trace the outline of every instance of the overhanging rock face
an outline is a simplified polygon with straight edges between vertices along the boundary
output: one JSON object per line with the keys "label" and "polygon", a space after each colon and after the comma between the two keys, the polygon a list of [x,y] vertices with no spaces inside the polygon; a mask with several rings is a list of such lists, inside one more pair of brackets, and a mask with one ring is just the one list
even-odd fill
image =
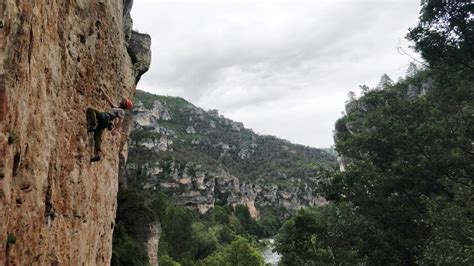
{"label": "overhanging rock face", "polygon": [[108,107],[98,88],[100,87],[116,100],[123,96],[131,96],[135,90],[135,81],[138,74],[127,51],[126,28],[129,12],[123,12],[130,6],[116,0],[79,0],[75,1],[0,1],[0,265],[106,265],[110,263],[118,184],[119,154],[126,144],[126,136],[113,137],[106,132],[103,137],[103,159],[94,165],[89,162],[92,150],[91,137],[87,135],[85,111],[88,106],[104,110]]}

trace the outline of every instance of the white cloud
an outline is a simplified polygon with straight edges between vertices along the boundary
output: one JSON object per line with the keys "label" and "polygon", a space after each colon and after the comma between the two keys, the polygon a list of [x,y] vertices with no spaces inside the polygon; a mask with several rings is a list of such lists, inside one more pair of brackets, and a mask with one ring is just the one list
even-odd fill
{"label": "white cloud", "polygon": [[375,85],[382,73],[387,73],[394,79],[403,74],[410,59],[397,53],[396,47],[400,41],[405,47],[404,37],[408,28],[416,24],[419,9],[416,1],[325,1],[297,3],[286,1],[279,3],[265,1],[236,3],[171,3],[143,1],[135,1],[132,13],[135,28],[152,35],[152,66],[139,83],[139,88],[158,94],[181,96],[206,109],[216,109],[233,120],[240,121],[257,132],[274,135],[299,143],[313,146],[326,147],[332,145],[332,129],[343,108],[348,90],[356,90],[359,84]]}

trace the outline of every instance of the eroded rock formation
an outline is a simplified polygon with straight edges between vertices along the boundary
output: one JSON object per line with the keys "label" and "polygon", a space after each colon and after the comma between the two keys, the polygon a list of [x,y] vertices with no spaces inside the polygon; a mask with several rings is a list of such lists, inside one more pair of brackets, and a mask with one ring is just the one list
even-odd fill
{"label": "eroded rock formation", "polygon": [[[326,202],[324,198],[317,196],[314,186],[316,180],[301,182],[301,187],[283,188],[271,183],[264,184],[263,180],[253,182],[243,181],[222,169],[218,169],[214,171],[204,170],[201,166],[190,163],[186,164],[185,166],[173,163],[169,165],[161,165],[157,161],[156,164],[142,165],[142,169],[147,169],[148,180],[144,185],[144,189],[159,189],[164,191],[172,197],[176,203],[183,205],[191,209],[196,209],[199,213],[203,214],[210,210],[216,203],[234,206],[241,204],[247,206],[252,218],[259,218],[258,207],[284,208],[289,212],[293,212],[304,207],[320,205]],[[160,174],[164,171],[171,173],[168,179],[160,179]],[[134,176],[133,164],[129,164],[129,174]]]}
{"label": "eroded rock formation", "polygon": [[106,132],[103,137],[103,154],[101,162],[90,164],[91,148],[91,136],[87,136],[85,110],[89,106],[104,110],[109,107],[97,88],[101,87],[114,99],[133,95],[138,77],[146,71],[148,62],[138,62],[142,59],[149,59],[149,51],[140,51],[141,56],[133,62],[127,50],[128,43],[144,43],[139,49],[149,49],[149,36],[136,35],[140,40],[133,40],[135,35],[127,36],[131,21],[129,15],[130,1],[102,0],[79,0],[75,1],[0,1],[0,246],[0,265],[106,265],[110,263],[118,184],[119,154],[126,143],[126,135],[114,138]]}

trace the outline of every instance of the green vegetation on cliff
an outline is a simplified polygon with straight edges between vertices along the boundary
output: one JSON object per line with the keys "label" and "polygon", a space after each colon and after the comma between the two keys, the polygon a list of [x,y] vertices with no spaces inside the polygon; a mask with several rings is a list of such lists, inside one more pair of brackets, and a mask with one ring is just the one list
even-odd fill
{"label": "green vegetation on cliff", "polygon": [[[155,95],[138,90],[134,98],[134,102],[142,102],[145,108],[151,109],[155,101],[159,101],[170,112],[171,120],[160,119],[157,123],[159,127],[171,130],[175,133],[173,149],[155,155],[157,160],[171,160],[183,162],[194,162],[208,169],[215,169],[219,166],[243,181],[248,180],[259,180],[288,187],[287,179],[295,178],[315,177],[322,167],[335,168],[335,155],[330,152],[305,146],[293,144],[285,140],[274,137],[255,134],[252,130],[244,128],[242,123],[238,123],[219,115],[217,110],[205,111],[178,97],[163,96]],[[131,135],[132,143],[137,143],[144,139],[158,138],[163,134],[158,134],[155,128],[143,128],[139,130],[134,130]],[[137,156],[131,151],[130,159],[139,162],[149,161],[149,157]],[[190,126],[195,130],[190,133],[186,131]],[[137,154],[144,151],[135,146]]]}

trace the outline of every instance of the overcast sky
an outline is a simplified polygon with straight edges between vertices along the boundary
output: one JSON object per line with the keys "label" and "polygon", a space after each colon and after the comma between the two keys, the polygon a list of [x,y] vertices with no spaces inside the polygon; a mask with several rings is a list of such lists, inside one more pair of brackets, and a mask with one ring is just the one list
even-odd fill
{"label": "overcast sky", "polygon": [[218,109],[220,113],[233,120],[241,122],[258,133],[273,135],[297,143],[315,147],[328,147],[333,144],[332,133],[335,121],[340,117],[349,91],[358,91],[358,85],[365,84],[375,86],[383,73],[387,73],[394,81],[404,74],[411,58],[398,53],[397,48],[400,44],[405,48],[409,45],[404,39],[409,27],[415,27],[419,13],[419,0],[325,1],[306,1],[302,2],[286,1],[214,1],[200,2],[135,0],[132,12],[135,29],[152,35],[152,63],[150,69],[141,79],[138,89],[162,95],[179,96],[204,109]]}

